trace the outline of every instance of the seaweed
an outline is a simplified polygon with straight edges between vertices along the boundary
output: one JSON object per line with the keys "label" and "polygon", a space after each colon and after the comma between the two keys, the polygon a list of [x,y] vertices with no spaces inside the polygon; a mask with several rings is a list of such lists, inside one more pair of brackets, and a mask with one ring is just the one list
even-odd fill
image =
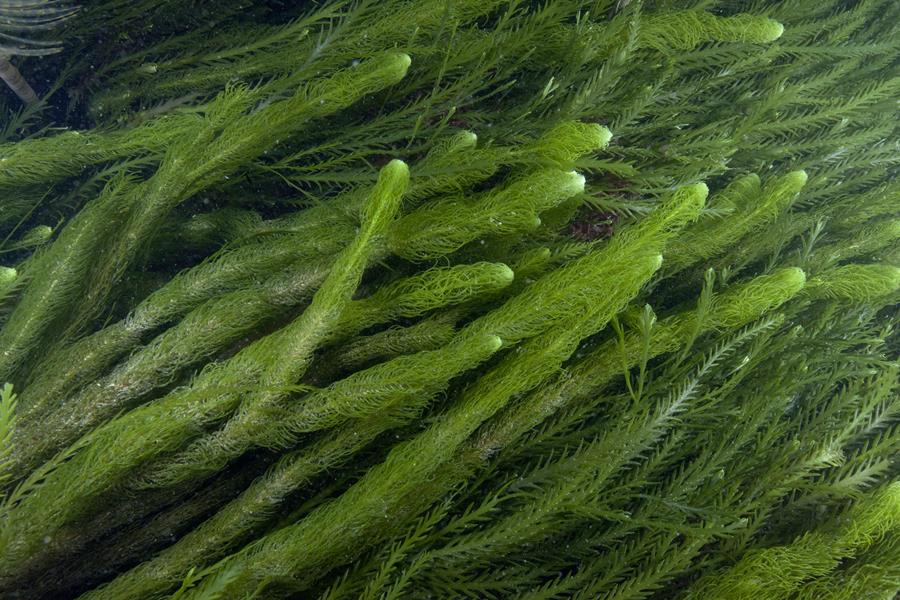
{"label": "seaweed", "polygon": [[34,105],[10,109],[0,136],[0,496],[0,596],[14,598],[652,598],[888,598],[897,592],[900,371],[896,90],[900,89],[900,5],[890,0],[757,0],[737,4],[712,0],[372,0],[295,3],[237,0],[96,0],[82,4],[0,1],[1,54],[19,56],[45,92]]}

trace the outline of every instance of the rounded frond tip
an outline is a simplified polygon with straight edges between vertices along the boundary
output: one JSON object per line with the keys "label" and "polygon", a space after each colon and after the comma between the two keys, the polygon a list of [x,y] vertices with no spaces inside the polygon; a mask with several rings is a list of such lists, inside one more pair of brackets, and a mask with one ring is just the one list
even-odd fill
{"label": "rounded frond tip", "polygon": [[798,292],[806,283],[807,277],[805,271],[798,267],[789,267],[784,269],[779,273],[786,286]]}
{"label": "rounded frond tip", "polygon": [[596,124],[592,124],[592,128],[595,133],[596,145],[598,149],[606,148],[613,136],[612,132],[607,127]]}
{"label": "rounded frond tip", "polygon": [[706,183],[701,182],[694,184],[690,185],[687,189],[691,191],[692,194],[696,194],[698,198],[702,197],[702,201],[704,202],[709,193],[709,189]]}
{"label": "rounded frond tip", "polygon": [[570,171],[571,180],[566,187],[568,191],[571,190],[571,195],[583,192],[585,188],[586,180],[584,175],[575,171]]}
{"label": "rounded frond tip", "polygon": [[793,171],[785,175],[785,179],[798,188],[805,186],[808,180],[808,173],[804,170],[799,170],[797,171]]}
{"label": "rounded frond tip", "polygon": [[377,187],[381,194],[385,194],[391,196],[395,196],[399,193],[402,194],[405,190],[408,184],[410,176],[410,171],[409,167],[403,160],[397,159],[393,159],[379,171]]}
{"label": "rounded frond tip", "polygon": [[53,228],[47,225],[38,225],[31,230],[32,234],[44,238],[49,238],[53,232]]}
{"label": "rounded frond tip", "polygon": [[750,282],[745,288],[750,289],[755,286],[761,289],[765,287],[771,290],[778,289],[780,293],[776,294],[778,297],[778,304],[782,303],[802,290],[807,285],[807,275],[804,270],[798,267],[786,267],[777,270],[767,275],[760,276]]}
{"label": "rounded frond tip", "polygon": [[7,285],[12,283],[17,279],[18,273],[16,269],[11,267],[0,266],[0,285]]}
{"label": "rounded frond tip", "polygon": [[529,151],[563,164],[571,163],[581,157],[605,148],[612,137],[611,133],[607,128],[595,123],[587,123],[579,121],[565,121],[555,125],[545,133],[529,147]]}
{"label": "rounded frond tip", "polygon": [[706,183],[700,182],[680,188],[675,194],[676,203],[680,205],[690,214],[689,220],[693,220],[699,217],[700,211],[705,207],[707,199],[709,195],[709,189]]}
{"label": "rounded frond tip", "polygon": [[742,14],[731,17],[720,17],[713,29],[722,41],[737,41],[753,43],[770,43],[780,38],[784,31],[783,24],[773,19],[749,14]]}
{"label": "rounded frond tip", "polygon": [[503,264],[497,264],[496,267],[496,275],[498,282],[507,284],[512,282],[515,278],[515,274],[513,270],[507,265]]}
{"label": "rounded frond tip", "polygon": [[388,164],[383,167],[383,173],[385,177],[392,178],[403,178],[409,176],[409,168],[406,162],[400,159],[392,159]]}
{"label": "rounded frond tip", "polygon": [[50,226],[44,225],[38,225],[27,232],[23,238],[23,242],[29,245],[36,245],[41,244],[49,240],[53,234],[53,230]]}
{"label": "rounded frond tip", "polygon": [[396,80],[398,81],[404,78],[412,61],[410,56],[405,53],[397,53],[389,56],[385,67],[392,71],[396,76]]}
{"label": "rounded frond tip", "polygon": [[786,267],[765,275],[761,275],[746,283],[737,285],[725,291],[717,300],[718,307],[716,317],[717,325],[724,327],[739,327],[778,307],[799,293],[806,284],[806,274],[802,269],[795,267]]}
{"label": "rounded frond tip", "polygon": [[378,179],[370,195],[370,199],[364,208],[362,214],[363,222],[377,223],[377,227],[381,227],[396,216],[403,195],[406,191],[410,178],[410,171],[408,165],[400,159],[393,159],[379,171]]}
{"label": "rounded frond tip", "polygon": [[489,352],[495,352],[499,350],[503,345],[503,341],[501,337],[496,335],[486,335],[485,338],[485,345]]}
{"label": "rounded frond tip", "polygon": [[763,32],[763,40],[769,42],[777,40],[783,35],[784,29],[784,25],[778,21],[770,20]]}
{"label": "rounded frond tip", "polygon": [[768,43],[778,39],[785,29],[782,24],[770,18],[744,13],[731,16],[720,16],[700,10],[686,10],[682,11],[667,12],[648,18],[642,28],[641,39],[642,44],[666,52],[677,50],[691,50],[703,43],[715,41],[720,42]]}
{"label": "rounded frond tip", "polygon": [[886,231],[893,237],[900,237],[900,220],[895,220],[887,226]]}

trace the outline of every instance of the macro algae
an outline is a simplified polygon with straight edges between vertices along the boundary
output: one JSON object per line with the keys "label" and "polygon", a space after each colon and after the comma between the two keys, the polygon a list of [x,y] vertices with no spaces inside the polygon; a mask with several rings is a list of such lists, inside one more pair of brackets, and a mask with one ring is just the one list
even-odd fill
{"label": "macro algae", "polygon": [[0,533],[0,597],[17,599],[468,598],[689,600],[894,598],[900,590],[900,228],[900,118],[900,4],[893,0],[330,0],[290,3],[273,0],[83,0],[0,0],[0,73],[11,87],[0,96]]}

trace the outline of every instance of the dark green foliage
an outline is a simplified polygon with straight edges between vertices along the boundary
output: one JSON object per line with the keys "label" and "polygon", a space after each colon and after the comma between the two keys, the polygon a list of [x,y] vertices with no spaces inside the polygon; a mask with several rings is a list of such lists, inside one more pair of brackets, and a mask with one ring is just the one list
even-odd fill
{"label": "dark green foliage", "polygon": [[892,598],[900,589],[900,375],[900,275],[897,93],[900,89],[900,5],[891,0],[632,0],[331,0],[319,2],[94,0],[76,14],[61,3],[0,2],[0,27],[57,25],[65,51],[28,62],[48,83],[41,103],[11,111],[0,135],[0,442],[0,596],[14,598],[430,598],[733,599]]}

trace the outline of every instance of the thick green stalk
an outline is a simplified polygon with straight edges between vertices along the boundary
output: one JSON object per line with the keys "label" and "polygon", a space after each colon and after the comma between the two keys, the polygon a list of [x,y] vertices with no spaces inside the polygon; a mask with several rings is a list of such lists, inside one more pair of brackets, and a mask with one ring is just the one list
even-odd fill
{"label": "thick green stalk", "polygon": [[900,289],[900,267],[888,264],[877,264],[863,265],[851,264],[822,271],[809,280],[805,294],[812,299],[828,298],[841,300],[845,302],[861,303],[873,299],[889,295]]}
{"label": "thick green stalk", "polygon": [[193,135],[199,119],[196,114],[165,116],[135,128],[121,131],[69,131],[53,136],[28,139],[0,146],[0,189],[7,189],[36,184],[47,185],[64,178],[78,176],[86,168],[94,165],[141,156],[150,156],[159,161],[168,146],[181,137]]}
{"label": "thick green stalk", "polygon": [[[190,367],[213,356],[225,348],[271,322],[302,301],[320,284],[330,269],[329,262],[302,263],[275,276],[261,286],[230,293],[208,302],[190,313],[178,324],[157,337],[116,367],[110,374],[83,388],[50,413],[37,415],[37,410],[26,411],[14,436],[14,449],[3,470],[17,480],[88,431],[126,409],[133,408],[155,391],[172,385]],[[399,281],[379,290],[375,296],[351,303],[337,328],[329,335],[328,343],[334,343],[354,334],[363,328],[400,318],[412,318],[439,307],[452,305],[507,285],[513,274],[505,265],[482,263],[428,271],[418,276]],[[199,470],[199,463],[192,468]]]}
{"label": "thick green stalk", "polygon": [[342,110],[368,95],[395,84],[405,76],[410,63],[409,55],[388,53],[368,59],[356,68],[339,71],[326,79],[315,80],[301,87],[288,99],[273,103],[263,109],[245,114],[251,103],[257,99],[256,93],[240,87],[227,91],[213,104],[206,116],[203,126],[195,137],[170,149],[156,174],[132,192],[141,202],[132,202],[127,222],[106,250],[100,265],[91,275],[92,284],[86,296],[79,304],[83,313],[79,318],[86,318],[93,313],[95,304],[102,301],[143,249],[147,241],[161,229],[164,219],[176,206],[191,196],[215,183],[257,157],[284,138],[300,130],[310,122]]}
{"label": "thick green stalk", "polygon": [[34,274],[16,307],[0,331],[0,380],[18,380],[22,370],[27,370],[28,363],[47,331],[59,322],[61,316],[70,306],[70,300],[82,291],[92,260],[98,255],[102,243],[112,235],[112,230],[122,210],[122,187],[126,186],[125,180],[121,178],[109,183],[101,196],[82,209],[64,228],[52,245],[36,257],[29,270]]}
{"label": "thick green stalk", "polygon": [[584,177],[578,173],[547,169],[523,176],[499,191],[491,191],[474,198],[448,198],[428,204],[406,217],[400,219],[390,231],[388,245],[397,255],[410,260],[422,261],[450,254],[482,236],[515,234],[531,230],[540,224],[539,215],[584,190]]}
{"label": "thick green stalk", "polygon": [[[251,405],[263,403],[297,381],[311,360],[313,352],[336,324],[358,283],[374,241],[395,216],[408,180],[408,170],[402,161],[394,161],[384,168],[363,212],[363,222],[359,235],[339,256],[326,280],[307,309],[287,327],[252,344],[227,361],[207,366],[189,387],[176,390],[160,400],[133,411],[96,429],[79,442],[80,450],[68,461],[59,465],[46,480],[9,513],[0,530],[0,551],[3,557],[0,578],[3,585],[35,569],[55,553],[66,551],[52,543],[54,533],[66,524],[88,515],[100,499],[127,478],[134,477],[134,469],[160,454],[178,449],[188,440],[228,415],[244,401]],[[245,392],[254,389],[256,393],[244,400]]]}
{"label": "thick green stalk", "polygon": [[[274,239],[266,239],[228,251],[175,276],[172,281],[140,303],[126,319],[51,353],[28,386],[22,404],[30,414],[40,414],[44,409],[61,403],[64,398],[93,380],[157,329],[174,321],[213,297],[233,292],[265,276],[271,276],[293,262],[335,255],[354,235],[359,212],[366,198],[366,189],[359,189],[342,195],[330,202],[297,212],[291,216],[259,224],[258,231],[276,235]],[[463,134],[452,138],[432,152],[420,165],[426,172],[411,182],[406,198],[416,200],[431,194],[445,192],[490,175],[513,150],[481,152],[472,148],[475,136]],[[474,162],[470,170],[454,169],[448,173],[445,168],[462,162]]]}
{"label": "thick green stalk", "polygon": [[690,50],[707,41],[757,43],[770,43],[782,36],[784,25],[766,17],[749,14],[742,14],[724,17],[703,11],[694,11],[663,11],[658,15],[650,15],[643,25],[640,36],[640,44],[663,51],[678,50]]}
{"label": "thick green stalk", "polygon": [[[298,274],[274,277],[262,289],[254,288],[233,292],[197,308],[176,326],[167,331],[95,385],[88,386],[62,404],[49,419],[58,425],[53,436],[43,435],[45,422],[36,418],[44,413],[43,407],[55,400],[51,394],[57,390],[61,393],[74,378],[85,378],[125,347],[134,345],[139,321],[133,316],[106,334],[101,331],[95,352],[87,351],[88,342],[74,345],[81,354],[76,364],[66,366],[65,377],[50,376],[50,389],[38,387],[44,398],[25,414],[35,425],[21,429],[18,435],[28,443],[19,443],[16,460],[12,464],[18,477],[53,451],[72,441],[76,436],[108,418],[123,407],[134,404],[151,391],[165,385],[186,368],[242,337],[256,326],[276,316],[283,307],[294,304],[303,297],[302,291],[312,289],[321,267],[300,264]],[[402,246],[417,256],[438,255],[480,235],[497,232],[497,222],[512,210],[535,218],[538,212],[576,193],[583,185],[583,178],[566,172],[547,170],[518,181],[488,200],[478,216],[456,215],[457,223],[451,226],[427,207],[415,210],[405,218],[405,224],[394,224],[389,228],[388,248],[394,250],[389,241],[396,238],[398,229],[413,227],[420,231],[452,228],[453,236],[436,237],[425,235]],[[455,302],[451,294],[468,295],[472,290],[463,275],[468,269],[464,267],[423,287],[414,281],[411,285],[421,287],[422,301],[433,308],[436,297],[447,303]],[[550,149],[566,143],[571,152],[581,152],[597,143],[596,130],[587,126],[584,140],[573,134],[556,143],[543,142]],[[139,307],[151,315],[156,304],[171,312],[173,303],[164,301],[180,294],[178,287],[170,292],[164,288]],[[358,328],[366,325],[366,319],[385,320],[395,317],[384,315],[377,318],[363,314],[357,316]],[[398,301],[387,297],[370,301],[376,312],[384,310],[377,305]],[[395,316],[414,317],[427,309],[421,307],[411,312],[398,312]],[[407,293],[404,302],[414,305],[417,297]],[[383,250],[378,250],[369,258],[373,262],[379,260]],[[381,295],[397,294],[387,287]],[[354,305],[356,312],[368,304]],[[255,420],[258,416],[251,414],[244,419]],[[163,321],[158,317],[151,322]]]}
{"label": "thick green stalk", "polygon": [[[119,363],[110,373],[83,387],[73,395],[47,410],[45,404],[39,404],[24,412],[22,421],[15,433],[15,449],[7,466],[10,476],[16,481],[92,429],[121,413],[146,401],[154,393],[178,382],[189,368],[211,359],[230,345],[254,333],[259,327],[269,325],[308,298],[326,277],[331,267],[331,260],[301,263],[274,276],[260,286],[240,290],[212,299],[190,312],[185,318]],[[133,342],[133,338],[121,336],[117,340],[123,343]]]}
{"label": "thick green stalk", "polygon": [[[414,400],[433,395],[446,386],[447,382],[473,364],[464,341],[434,351],[398,358],[357,373],[326,388],[300,398],[274,397],[238,413],[219,430],[196,441],[179,454],[147,469],[144,479],[152,485],[168,486],[209,476],[253,447],[284,449],[293,446],[298,435],[336,426],[346,420],[361,418],[390,406],[397,410],[411,401],[413,413],[419,410]],[[503,264],[483,263],[429,271],[384,287],[372,297],[350,304],[327,340],[334,341],[356,334],[365,327],[402,317],[415,317],[433,308],[454,304],[483,292],[497,291],[513,280],[513,272]]]}
{"label": "thick green stalk", "polygon": [[456,312],[448,311],[428,318],[408,327],[396,326],[370,335],[348,340],[345,344],[330,349],[321,360],[314,364],[309,375],[312,381],[325,383],[333,381],[342,373],[349,373],[398,356],[429,350],[434,350],[449,343],[455,333]]}
{"label": "thick green stalk", "polygon": [[[313,260],[318,253],[310,254],[307,246],[299,244],[294,237],[282,236],[276,239],[241,247],[213,258],[175,276],[169,283],[146,298],[124,319],[109,326],[68,346],[63,346],[48,356],[28,387],[24,404],[27,414],[39,414],[45,410],[62,404],[64,399],[95,379],[144,341],[151,334],[201,306],[211,298],[230,294],[249,286],[250,282],[269,276],[271,283],[278,280],[277,274],[284,271],[291,263],[301,260]],[[334,233],[340,242],[350,239],[350,235]]]}

